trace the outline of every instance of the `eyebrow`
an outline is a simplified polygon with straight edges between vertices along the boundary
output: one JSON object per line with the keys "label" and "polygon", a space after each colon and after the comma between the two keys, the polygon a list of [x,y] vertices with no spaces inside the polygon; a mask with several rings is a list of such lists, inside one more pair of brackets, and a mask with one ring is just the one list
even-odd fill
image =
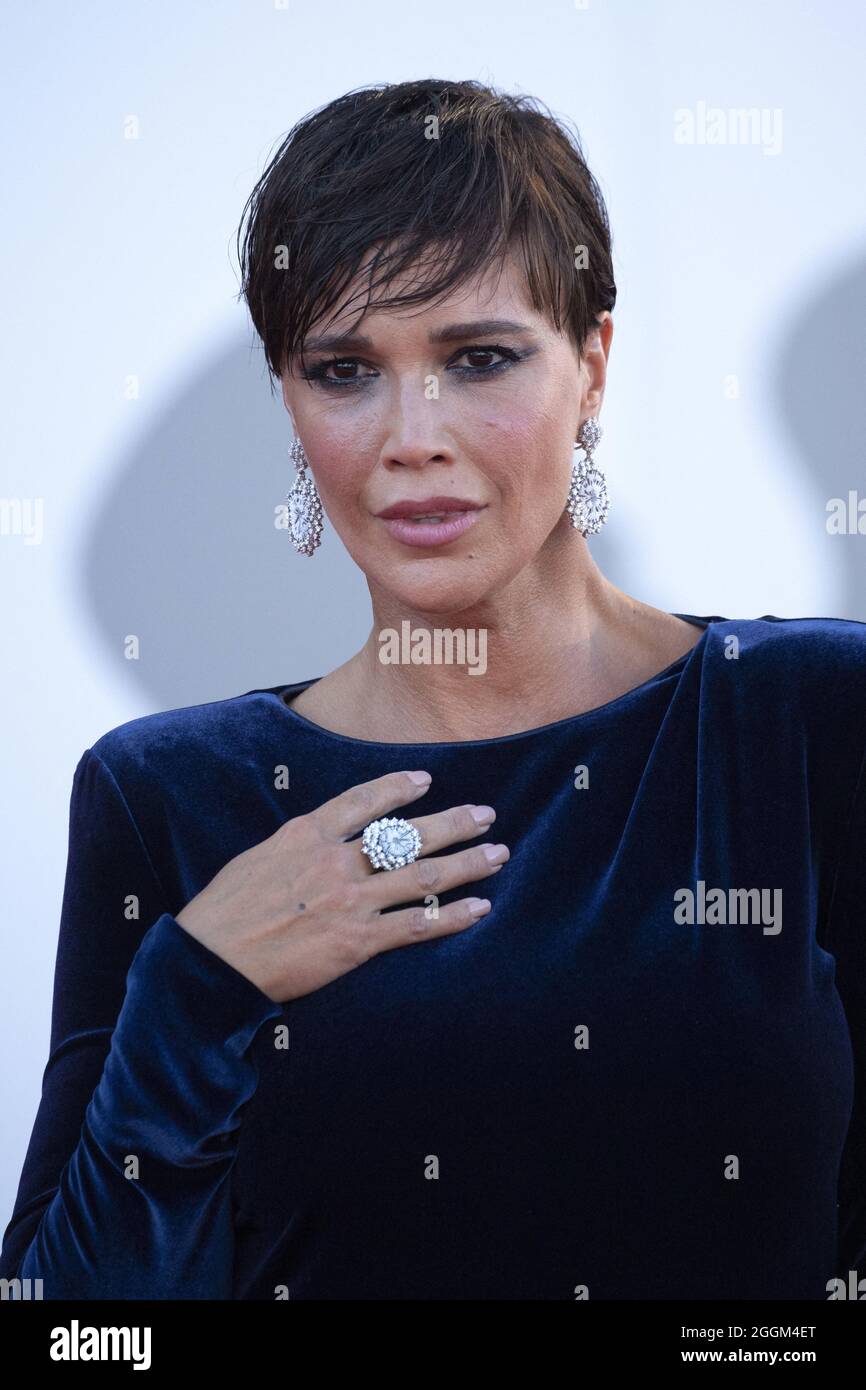
{"label": "eyebrow", "polygon": [[[533,332],[530,325],[506,319],[485,319],[451,324],[430,332],[429,343],[443,343],[485,336]],[[303,344],[305,353],[319,351],[338,351],[347,352],[372,349],[374,343],[367,335],[357,334],[334,334],[308,338]]]}

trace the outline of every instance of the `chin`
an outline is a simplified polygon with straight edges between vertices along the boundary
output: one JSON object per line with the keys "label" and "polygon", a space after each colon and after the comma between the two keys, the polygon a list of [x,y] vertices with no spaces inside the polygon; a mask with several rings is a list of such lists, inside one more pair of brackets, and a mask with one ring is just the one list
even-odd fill
{"label": "chin", "polygon": [[[368,575],[376,585],[384,589],[399,606],[432,617],[439,613],[446,615],[472,607],[482,601],[491,590],[490,580],[472,571],[477,562],[449,564],[437,561],[432,563],[415,562],[417,574],[411,577],[392,571],[388,573],[373,573]],[[435,574],[430,572],[435,566],[450,573]]]}

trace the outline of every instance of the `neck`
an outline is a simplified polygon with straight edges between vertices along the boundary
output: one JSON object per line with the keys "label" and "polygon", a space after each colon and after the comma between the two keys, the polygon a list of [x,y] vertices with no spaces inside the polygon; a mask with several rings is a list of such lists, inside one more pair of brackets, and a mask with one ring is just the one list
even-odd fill
{"label": "neck", "polygon": [[505,587],[476,604],[434,613],[409,607],[387,592],[370,589],[375,621],[365,645],[341,670],[348,702],[365,711],[366,737],[388,741],[446,741],[500,736],[543,724],[604,702],[619,679],[616,658],[638,627],[641,614],[655,612],[614,588],[599,571],[583,538],[570,533],[560,545],[515,576]]}

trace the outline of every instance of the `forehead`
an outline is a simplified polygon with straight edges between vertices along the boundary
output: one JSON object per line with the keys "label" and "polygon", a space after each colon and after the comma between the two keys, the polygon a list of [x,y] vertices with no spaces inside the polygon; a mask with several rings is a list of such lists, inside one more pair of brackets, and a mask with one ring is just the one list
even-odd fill
{"label": "forehead", "polygon": [[377,299],[411,292],[431,281],[435,272],[434,262],[420,261],[376,291],[369,306],[365,308],[368,280],[367,268],[374,253],[372,248],[337,305],[326,314],[313,322],[307,342],[311,342],[327,328],[328,334],[355,331],[371,334],[379,325],[392,327],[397,320],[406,330],[426,336],[440,326],[457,320],[488,319],[507,319],[531,326],[538,331],[553,331],[553,327],[532,305],[524,269],[520,261],[510,250],[485,266],[444,295],[430,301],[398,306],[378,305]]}

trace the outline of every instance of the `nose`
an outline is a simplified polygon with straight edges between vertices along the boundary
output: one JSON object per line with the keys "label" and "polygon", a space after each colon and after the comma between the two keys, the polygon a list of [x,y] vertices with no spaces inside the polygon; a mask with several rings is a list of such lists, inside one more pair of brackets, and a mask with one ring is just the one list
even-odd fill
{"label": "nose", "polygon": [[442,408],[438,398],[427,399],[424,385],[416,380],[404,384],[394,405],[382,451],[381,460],[387,468],[405,467],[420,468],[432,463],[452,463],[455,457],[445,430]]}
{"label": "nose", "polygon": [[397,467],[422,468],[429,464],[452,462],[452,455],[446,450],[431,447],[418,440],[409,443],[404,443],[388,449],[383,455],[383,462],[388,469]]}

